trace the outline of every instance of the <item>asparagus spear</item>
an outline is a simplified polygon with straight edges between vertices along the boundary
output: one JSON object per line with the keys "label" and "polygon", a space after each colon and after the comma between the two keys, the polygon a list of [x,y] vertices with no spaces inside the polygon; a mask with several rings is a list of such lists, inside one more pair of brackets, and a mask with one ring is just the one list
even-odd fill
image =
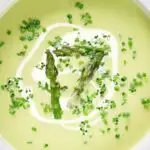
{"label": "asparagus spear", "polygon": [[53,57],[53,56],[49,50],[46,51],[47,56],[46,61],[46,75],[49,80],[50,80],[51,96],[51,103],[54,116],[55,119],[61,119],[62,114],[63,112],[60,105],[59,101],[60,95],[60,84],[56,81],[57,79],[58,73],[57,69],[55,65],[55,61]]}
{"label": "asparagus spear", "polygon": [[62,50],[58,49],[56,50],[53,51],[53,52],[57,57],[64,56],[73,56],[73,51],[69,49],[60,49]]}
{"label": "asparagus spear", "polygon": [[84,67],[83,68],[81,72],[81,75],[79,79],[78,80],[78,84],[76,89],[75,90],[79,96],[83,91],[84,89],[84,87],[89,81],[93,76],[94,72],[98,69],[104,56],[105,56],[104,52],[100,52],[96,54],[94,58],[93,56],[93,60],[92,58],[91,61]]}
{"label": "asparagus spear", "polygon": [[76,54],[78,54],[84,56],[85,54],[86,53],[82,50],[75,47],[63,46],[62,49],[58,49],[53,51],[53,52],[57,57],[62,56],[72,56]]}
{"label": "asparagus spear", "polygon": [[72,56],[76,54],[78,54],[82,56],[87,56],[93,54],[93,53],[104,52],[108,54],[109,50],[110,52],[110,47],[108,45],[104,45],[106,46],[100,48],[94,47],[84,46],[74,45],[73,47],[65,46],[62,47],[62,49],[57,49],[52,52],[58,57],[63,56]]}

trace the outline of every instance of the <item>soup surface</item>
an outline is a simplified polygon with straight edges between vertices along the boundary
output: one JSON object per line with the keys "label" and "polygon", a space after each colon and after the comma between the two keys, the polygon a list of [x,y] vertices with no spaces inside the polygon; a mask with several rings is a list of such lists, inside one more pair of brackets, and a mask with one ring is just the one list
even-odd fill
{"label": "soup surface", "polygon": [[[150,127],[149,110],[150,104],[149,100],[150,94],[149,89],[150,83],[146,80],[150,78],[149,59],[150,51],[150,21],[131,0],[85,0],[81,3],[85,5],[83,9],[81,4],[77,5],[75,0],[43,0],[19,0],[0,20],[0,84],[2,85],[7,82],[7,79],[17,76],[23,77],[23,88],[32,88],[34,97],[31,96],[29,101],[30,107],[26,109],[20,108],[16,110],[10,109],[10,98],[7,91],[0,90],[0,133],[12,146],[18,150],[39,150],[43,149],[56,150],[101,150],[129,150],[149,131]],[[96,71],[91,67],[86,73],[91,71],[92,77],[84,87],[83,97],[88,96],[85,94],[92,94],[96,92],[99,85],[96,85],[102,70],[111,72],[111,79],[106,84],[108,88],[105,96],[99,96],[94,97],[95,105],[82,112],[84,114],[73,114],[73,110],[68,108],[72,106],[80,106],[77,93],[73,98],[75,84],[77,87],[77,92],[81,91],[82,83],[77,84],[82,76],[84,65],[86,70],[96,58],[99,53],[94,55],[91,60],[91,53],[79,57],[75,56],[70,56],[69,50],[69,57],[60,59],[53,55],[57,68],[60,73],[58,76],[54,74],[62,88],[60,100],[60,105],[49,104],[52,99],[52,92],[56,92],[57,87],[51,87],[54,78],[53,73],[56,68],[53,66],[51,61],[49,65],[53,68],[49,78],[41,68],[40,62],[44,62],[44,68],[48,67],[48,57],[54,49],[53,41],[60,38],[66,42],[70,43],[69,48],[74,45],[75,40],[78,36],[86,42],[99,39],[103,41],[101,45],[108,46],[111,50],[104,58]],[[41,25],[40,30],[40,35],[34,35],[33,41],[20,39],[24,32],[20,33],[20,26],[23,20],[28,20],[28,18],[35,18],[40,21]],[[103,100],[112,100],[111,109],[106,112],[97,107],[104,106]],[[43,84],[45,89],[45,83],[48,82],[48,87],[51,86],[50,90],[39,88],[39,80]],[[21,92],[21,96],[25,98],[25,91]],[[81,14],[91,14],[84,18]],[[89,129],[83,125],[90,123]],[[67,67],[66,72],[60,69]],[[125,86],[120,86],[120,80]],[[103,68],[102,62],[105,62],[105,67]],[[138,83],[133,82],[137,79]],[[53,96],[57,99],[55,93]],[[61,110],[57,107],[61,106]],[[115,84],[115,81],[119,83]],[[23,107],[29,107],[28,105]],[[90,113],[92,117],[89,117]]]}

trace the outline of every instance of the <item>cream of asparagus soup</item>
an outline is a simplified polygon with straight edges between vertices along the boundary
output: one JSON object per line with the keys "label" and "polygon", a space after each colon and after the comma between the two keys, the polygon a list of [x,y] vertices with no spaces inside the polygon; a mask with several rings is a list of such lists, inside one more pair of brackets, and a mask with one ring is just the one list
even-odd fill
{"label": "cream of asparagus soup", "polygon": [[17,150],[93,150],[129,150],[150,130],[150,100],[149,85],[150,71],[149,66],[150,62],[149,58],[150,54],[150,21],[131,0],[92,0],[94,1],[86,0],[82,1],[68,0],[57,1],[47,0],[44,1],[40,0],[20,0],[14,4],[0,20],[0,120],[0,135],[4,138]]}

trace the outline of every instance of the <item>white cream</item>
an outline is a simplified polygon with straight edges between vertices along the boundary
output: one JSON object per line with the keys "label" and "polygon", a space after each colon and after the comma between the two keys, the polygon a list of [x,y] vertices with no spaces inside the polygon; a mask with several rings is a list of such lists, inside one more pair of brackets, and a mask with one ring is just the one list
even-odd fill
{"label": "white cream", "polygon": [[[84,29],[75,25],[66,23],[57,23],[53,25],[52,25],[47,28],[47,32],[42,34],[37,40],[36,44],[35,45],[29,54],[22,62],[19,67],[17,71],[16,76],[21,76],[22,74],[22,72],[27,62],[32,58],[34,54],[38,49],[38,48],[42,42],[43,42],[46,37],[48,33],[54,29],[61,27],[71,27],[79,29],[81,40],[82,38],[88,40],[89,40],[95,36],[96,35],[98,35],[100,38],[103,34],[107,34],[111,35],[109,42],[112,51],[110,54],[110,56],[112,60],[112,73],[115,74],[118,72],[118,57],[117,42],[116,40],[110,33],[103,30],[97,29]],[[47,119],[41,116],[37,110],[35,105],[34,101],[30,100],[30,106],[31,104],[30,110],[32,115],[37,119],[42,122],[48,123],[59,124],[63,126],[67,124],[71,124],[78,123],[86,119],[92,119],[98,112],[96,109],[87,116],[80,116],[79,118],[72,120],[61,120]],[[37,81],[41,80],[45,81],[46,79],[45,73],[34,68],[32,74],[33,80]],[[63,36],[63,40],[69,42],[67,43],[73,44],[74,40],[74,39],[77,35],[77,32],[72,32]],[[112,96],[114,92],[113,89],[113,85],[109,87],[108,93],[104,98],[103,100],[108,99],[110,99]],[[66,109],[67,102],[64,102],[63,98],[60,102],[61,105],[64,110]],[[97,120],[90,124],[92,125],[96,124],[98,122]],[[72,130],[77,130],[76,126],[75,128],[72,128]],[[98,105],[103,105],[103,101],[102,102]],[[45,60],[45,58],[43,58],[43,63]],[[68,72],[63,72],[66,73]],[[23,82],[22,85],[23,87]]]}

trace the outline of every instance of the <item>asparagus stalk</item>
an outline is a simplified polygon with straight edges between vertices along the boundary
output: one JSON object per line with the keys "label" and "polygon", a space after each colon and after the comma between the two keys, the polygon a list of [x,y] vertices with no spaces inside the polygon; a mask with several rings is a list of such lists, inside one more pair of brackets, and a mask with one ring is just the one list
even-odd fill
{"label": "asparagus stalk", "polygon": [[109,48],[106,44],[105,47],[99,48],[95,47],[83,46],[74,45],[73,47],[67,46],[63,46],[62,49],[57,49],[52,52],[58,57],[69,56],[78,55],[85,56],[90,55],[94,53],[105,52],[105,53],[110,51],[110,46]]}
{"label": "asparagus stalk", "polygon": [[73,54],[74,54],[72,50],[68,49],[60,49],[62,50],[58,49],[56,50],[54,50],[53,53],[58,57],[62,56],[60,57],[65,56],[73,56]]}
{"label": "asparagus stalk", "polygon": [[84,56],[85,54],[86,53],[82,50],[75,47],[63,46],[62,49],[58,49],[53,51],[53,52],[57,57],[62,56],[72,56],[78,54]]}
{"label": "asparagus stalk", "polygon": [[93,60],[92,58],[91,61],[84,67],[83,68],[81,72],[81,75],[79,79],[78,80],[78,84],[76,89],[75,90],[79,96],[83,91],[85,86],[91,79],[93,77],[94,73],[99,67],[104,56],[105,56],[104,52],[100,52],[96,54],[94,58],[93,56]]}
{"label": "asparagus stalk", "polygon": [[63,112],[60,105],[59,101],[60,97],[60,84],[56,81],[57,79],[58,73],[57,69],[55,65],[55,61],[53,57],[53,56],[49,50],[46,51],[47,56],[46,61],[46,75],[50,82],[51,96],[51,101],[52,109],[54,116],[55,119],[61,119],[62,114]]}

